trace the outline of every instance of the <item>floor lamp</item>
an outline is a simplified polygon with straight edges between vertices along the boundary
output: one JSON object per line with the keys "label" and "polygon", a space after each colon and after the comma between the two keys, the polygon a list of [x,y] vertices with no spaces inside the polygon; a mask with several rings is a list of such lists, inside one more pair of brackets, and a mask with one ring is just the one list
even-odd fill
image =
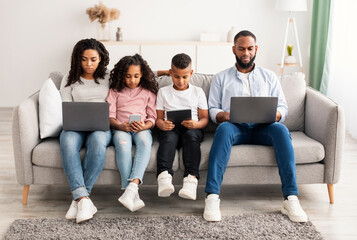
{"label": "floor lamp", "polygon": [[289,16],[287,22],[284,41],[283,47],[283,51],[282,56],[280,68],[280,74],[284,73],[283,72],[284,66],[284,62],[286,47],[290,24],[293,24],[294,28],[297,47],[301,72],[303,72],[303,68],[301,54],[299,42],[297,29],[296,26],[296,21],[294,17],[291,17],[291,13],[295,11],[307,11],[307,4],[306,0],[276,0],[275,7],[276,10],[283,11],[287,11],[289,12]]}

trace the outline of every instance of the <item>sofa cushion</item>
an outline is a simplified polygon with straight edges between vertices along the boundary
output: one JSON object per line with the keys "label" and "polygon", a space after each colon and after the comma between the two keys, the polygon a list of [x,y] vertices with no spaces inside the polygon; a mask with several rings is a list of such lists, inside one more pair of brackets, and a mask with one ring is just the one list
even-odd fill
{"label": "sofa cushion", "polygon": [[49,137],[58,137],[62,129],[62,101],[61,96],[52,79],[50,78],[46,80],[41,88],[39,95],[39,115],[40,135],[41,139]]}
{"label": "sofa cushion", "polygon": [[49,79],[50,77],[53,81],[58,90],[60,89],[60,85],[63,77],[63,74],[60,72],[54,72],[50,73]]}
{"label": "sofa cushion", "polygon": [[[237,145],[232,147],[231,155],[231,159],[228,163],[228,167],[247,166],[276,166],[275,156],[274,152],[273,147],[268,146],[256,145]],[[292,132],[291,134],[294,151],[295,155],[295,160],[296,164],[303,164],[319,162],[324,159],[325,154],[323,145],[316,141],[310,138],[301,132]],[[213,140],[213,134],[205,133],[204,140],[201,144],[201,157],[200,170],[208,170],[208,163],[209,153]],[[180,169],[184,170],[182,157],[182,152],[180,149]]]}
{"label": "sofa cushion", "polygon": [[[59,138],[49,138],[39,144],[34,148],[32,156],[32,161],[34,165],[45,167],[63,168],[61,156],[60,151]],[[118,170],[115,160],[115,150],[114,146],[109,146],[106,151],[106,160],[103,169],[112,170]],[[154,141],[152,146],[151,157],[147,167],[146,172],[152,172],[156,173],[157,166],[156,163],[156,158],[157,152],[159,145],[158,141]],[[178,154],[176,153],[173,165],[173,170],[176,171],[178,170]],[[80,152],[81,159],[83,160],[85,154],[85,150],[83,147]],[[133,157],[135,152],[135,145],[133,145],[132,151]]]}
{"label": "sofa cushion", "polygon": [[280,76],[281,85],[287,102],[288,108],[288,115],[284,122],[283,122],[286,127],[291,131],[304,131],[304,113],[306,89],[305,75],[301,72],[294,72],[296,73],[287,74]]}

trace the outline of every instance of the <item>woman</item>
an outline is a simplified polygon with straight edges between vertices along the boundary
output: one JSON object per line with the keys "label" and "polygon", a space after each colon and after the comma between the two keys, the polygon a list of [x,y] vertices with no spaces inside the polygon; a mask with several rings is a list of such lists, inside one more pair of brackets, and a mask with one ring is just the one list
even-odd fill
{"label": "woman", "polygon": [[[60,147],[63,165],[71,190],[73,196],[73,200],[66,215],[66,219],[76,219],[77,224],[78,223],[91,219],[97,211],[97,209],[88,197],[94,184],[102,169],[105,161],[106,148],[109,144],[111,140],[111,131],[76,132],[78,131],[62,131],[60,138]],[[109,54],[103,44],[94,39],[83,39],[76,44],[73,50],[71,60],[71,68],[69,74],[65,75],[62,81],[60,90],[63,101],[84,102],[104,102],[109,90],[109,74],[107,71],[107,66],[109,62]],[[80,157],[80,149],[84,144],[86,151],[82,164]]]}

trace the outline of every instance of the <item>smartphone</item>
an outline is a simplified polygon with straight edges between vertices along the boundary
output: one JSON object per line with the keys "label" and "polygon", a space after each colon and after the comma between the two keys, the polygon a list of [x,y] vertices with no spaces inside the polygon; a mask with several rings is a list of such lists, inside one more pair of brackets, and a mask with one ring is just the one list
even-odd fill
{"label": "smartphone", "polygon": [[129,117],[129,123],[133,123],[131,122],[136,121],[140,122],[141,120],[141,115],[139,114],[131,114]]}

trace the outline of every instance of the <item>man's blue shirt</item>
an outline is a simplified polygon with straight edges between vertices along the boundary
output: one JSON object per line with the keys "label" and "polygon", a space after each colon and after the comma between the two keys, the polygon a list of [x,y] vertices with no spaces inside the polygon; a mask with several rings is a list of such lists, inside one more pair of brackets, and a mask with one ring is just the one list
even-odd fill
{"label": "man's blue shirt", "polygon": [[[216,116],[219,112],[230,112],[230,98],[236,96],[242,96],[243,86],[243,82],[240,76],[241,73],[237,70],[236,65],[215,75],[210,87],[210,91],[209,95],[208,104],[210,117],[213,122],[217,123]],[[280,122],[283,122],[287,116],[288,110],[287,104],[277,75],[272,71],[259,67],[255,66],[249,76],[249,82],[251,94],[252,97],[278,97],[278,104],[277,109],[281,114]]]}

